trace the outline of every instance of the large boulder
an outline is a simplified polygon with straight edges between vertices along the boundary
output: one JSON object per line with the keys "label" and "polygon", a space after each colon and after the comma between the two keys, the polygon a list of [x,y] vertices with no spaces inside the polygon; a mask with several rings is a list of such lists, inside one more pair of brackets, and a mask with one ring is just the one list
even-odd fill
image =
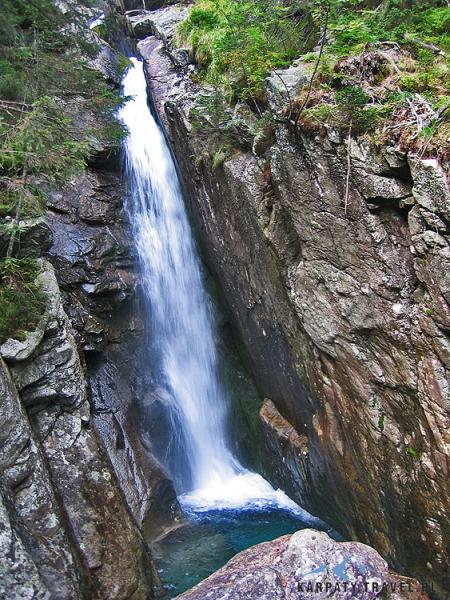
{"label": "large boulder", "polygon": [[373,548],[357,542],[335,542],[326,533],[306,528],[290,536],[284,536],[275,540],[257,545],[237,555],[222,568],[192,589],[179,596],[183,600],[271,600],[277,599],[294,600],[325,600],[332,595],[335,600],[349,600],[354,597],[363,600],[371,600],[388,592],[397,594],[397,599],[409,597],[401,591],[407,592],[411,589],[419,594],[417,598],[427,598],[426,594],[422,594],[421,587],[417,581],[404,579],[401,586],[398,577],[390,573],[386,562]]}

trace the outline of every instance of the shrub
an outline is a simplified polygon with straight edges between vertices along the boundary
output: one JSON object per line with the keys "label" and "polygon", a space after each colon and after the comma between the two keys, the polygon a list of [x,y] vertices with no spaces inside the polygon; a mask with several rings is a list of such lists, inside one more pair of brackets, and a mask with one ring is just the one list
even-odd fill
{"label": "shrub", "polygon": [[0,261],[0,344],[12,337],[18,339],[24,339],[26,332],[32,330],[37,324],[45,309],[46,303],[46,297],[38,288],[35,281],[40,271],[40,266],[36,261],[29,259],[18,259],[13,258]]}
{"label": "shrub", "polygon": [[246,0],[242,3],[231,0],[197,0],[188,17],[181,25],[178,32],[178,42],[190,44],[200,65],[204,67],[204,76],[207,82],[220,82],[225,86],[231,87],[234,99],[248,100],[261,94],[263,80],[272,69],[285,66],[302,52],[312,47],[314,38],[311,34],[314,28],[310,18],[298,19],[292,18],[293,6],[274,0]]}

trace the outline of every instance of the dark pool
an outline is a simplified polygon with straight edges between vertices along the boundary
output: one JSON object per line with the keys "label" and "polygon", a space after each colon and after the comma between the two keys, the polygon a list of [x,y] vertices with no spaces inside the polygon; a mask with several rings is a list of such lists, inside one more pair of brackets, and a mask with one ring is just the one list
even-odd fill
{"label": "dark pool", "polygon": [[169,598],[173,598],[184,591],[190,588],[222,566],[237,553],[253,545],[309,527],[325,531],[333,537],[337,538],[337,534],[331,530],[321,521],[313,517],[306,518],[302,515],[296,515],[289,511],[276,508],[267,508],[263,509],[215,510],[198,513],[188,513],[186,523],[152,547],[162,582],[168,593]]}

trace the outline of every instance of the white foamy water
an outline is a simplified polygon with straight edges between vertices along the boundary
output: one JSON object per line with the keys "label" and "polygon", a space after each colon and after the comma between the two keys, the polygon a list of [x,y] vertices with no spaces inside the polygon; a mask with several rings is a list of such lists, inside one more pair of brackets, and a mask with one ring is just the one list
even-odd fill
{"label": "white foamy water", "polygon": [[134,58],[123,80],[123,94],[132,98],[120,109],[120,117],[130,132],[125,141],[126,166],[131,198],[129,210],[133,223],[136,246],[140,257],[143,284],[148,301],[152,325],[152,342],[157,354],[158,370],[158,383],[174,400],[167,405],[173,413],[172,422],[182,430],[172,432],[175,443],[182,445],[183,462],[179,467],[190,470],[191,491],[181,496],[181,502],[187,507],[201,511],[213,508],[228,508],[277,506],[295,511],[302,511],[281,490],[276,491],[261,476],[244,469],[229,449],[227,438],[227,398],[218,376],[218,361],[213,332],[213,320],[203,282],[200,261],[187,215],[175,165],[163,133],[148,108],[146,83],[141,62]]}
{"label": "white foamy water", "polygon": [[188,510],[199,513],[214,510],[261,510],[275,508],[286,510],[295,514],[305,522],[312,522],[319,521],[300,507],[293,501],[280,489],[275,490],[261,475],[243,469],[240,473],[225,481],[213,482],[206,486],[180,496],[179,500],[182,507]]}

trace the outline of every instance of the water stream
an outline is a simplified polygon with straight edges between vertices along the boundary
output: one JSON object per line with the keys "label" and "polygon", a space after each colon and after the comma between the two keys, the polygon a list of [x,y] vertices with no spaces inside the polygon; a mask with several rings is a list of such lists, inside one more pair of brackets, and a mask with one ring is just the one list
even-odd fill
{"label": "water stream", "polygon": [[167,553],[160,544],[162,565],[168,569],[164,556],[173,555],[173,544],[188,551],[194,539],[208,539],[240,529],[252,531],[237,543],[224,542],[227,548],[212,559],[213,552],[207,543],[208,566],[193,575],[190,571],[185,578],[175,575],[177,592],[222,564],[235,552],[253,543],[256,529],[250,523],[260,523],[256,541],[270,538],[311,524],[312,517],[303,511],[280,490],[276,490],[261,476],[244,468],[230,450],[228,427],[228,397],[220,379],[214,336],[214,319],[211,303],[204,286],[202,267],[189,221],[175,164],[163,132],[148,106],[146,82],[141,62],[134,58],[123,80],[123,95],[131,97],[120,110],[120,117],[129,131],[125,141],[126,173],[130,191],[129,210],[141,267],[142,279],[151,322],[152,370],[157,388],[164,390],[171,426],[171,453],[176,457],[174,461],[165,461],[165,456],[158,456],[175,482],[181,504],[191,519],[191,527],[167,542]]}

